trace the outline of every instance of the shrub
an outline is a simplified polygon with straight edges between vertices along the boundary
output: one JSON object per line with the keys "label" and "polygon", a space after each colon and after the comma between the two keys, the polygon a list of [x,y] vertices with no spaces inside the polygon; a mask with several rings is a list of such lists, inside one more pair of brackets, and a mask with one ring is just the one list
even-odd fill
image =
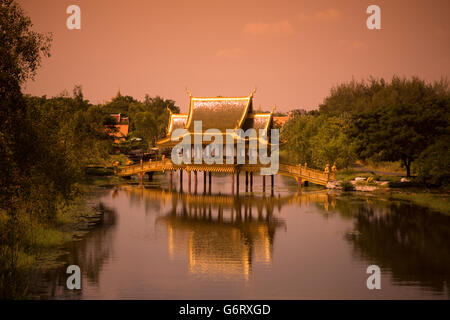
{"label": "shrub", "polygon": [[343,191],[353,191],[355,190],[353,184],[349,181],[344,181],[339,185],[341,186]]}

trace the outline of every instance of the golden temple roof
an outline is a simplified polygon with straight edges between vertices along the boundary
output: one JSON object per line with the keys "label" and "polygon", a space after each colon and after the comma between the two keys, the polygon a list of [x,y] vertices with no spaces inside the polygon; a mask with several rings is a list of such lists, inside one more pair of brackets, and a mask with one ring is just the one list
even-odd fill
{"label": "golden temple roof", "polygon": [[171,113],[166,137],[158,141],[156,145],[167,147],[174,146],[177,142],[171,141],[171,137],[173,130],[180,128],[186,128],[192,135],[194,132],[194,121],[202,121],[202,133],[209,129],[219,129],[224,135],[227,129],[235,130],[240,129],[246,130],[250,128],[259,129],[269,129],[272,122],[273,112],[269,113],[253,113],[253,91],[249,96],[241,97],[194,97],[189,93],[190,99],[189,110],[188,114],[173,114]]}

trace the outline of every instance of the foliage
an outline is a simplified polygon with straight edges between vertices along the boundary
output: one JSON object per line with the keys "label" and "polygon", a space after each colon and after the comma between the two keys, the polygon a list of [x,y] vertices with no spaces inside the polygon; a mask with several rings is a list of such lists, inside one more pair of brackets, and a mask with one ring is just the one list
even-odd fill
{"label": "foliage", "polygon": [[[119,91],[116,96],[109,102],[102,107],[102,111],[106,114],[120,113],[125,117],[129,117],[129,137],[142,139],[140,145],[147,149],[154,146],[157,139],[161,138],[165,135],[169,117],[169,110],[174,113],[179,113],[180,109],[176,106],[173,100],[161,98],[160,96],[151,97],[147,94],[142,102],[130,96],[122,96]],[[121,149],[130,149],[126,146],[121,146]],[[108,124],[110,124],[111,119],[108,120]]]}
{"label": "foliage", "polygon": [[423,183],[427,185],[441,185],[445,187],[450,187],[450,140],[449,136],[445,136],[445,137],[426,148],[420,155],[417,160],[418,174],[418,179]]}
{"label": "foliage", "polygon": [[[0,197],[0,297],[21,297],[26,287],[26,279],[20,279],[17,270],[27,261],[32,248],[27,242],[27,235],[56,220],[58,208],[79,194],[78,182],[83,179],[83,168],[87,162],[105,156],[111,143],[103,125],[105,117],[103,112],[83,99],[81,87],[75,87],[73,98],[63,96],[50,99],[43,97],[24,97],[21,92],[21,85],[28,79],[32,79],[41,61],[41,56],[49,56],[50,36],[31,31],[32,23],[15,1],[7,0],[0,0],[0,119]],[[42,232],[51,237],[52,233]]]}
{"label": "foliage", "polygon": [[131,136],[143,139],[145,144],[148,148],[155,146],[156,140],[165,136],[169,118],[169,113],[168,109],[173,113],[179,113],[180,111],[179,107],[175,106],[175,101],[168,99],[164,99],[158,96],[152,97],[146,95],[143,102],[134,103],[130,105],[129,112],[132,124],[131,131]]}
{"label": "foliage", "polygon": [[0,71],[0,81],[2,84],[0,87],[0,95],[6,94],[7,87],[11,89],[18,85],[20,85],[26,80],[34,77],[36,70],[40,65],[41,61],[41,55],[50,56],[50,51],[51,34],[41,34],[31,30],[32,24],[30,18],[26,16],[21,8],[16,1],[10,0],[0,0]]}
{"label": "foliage", "polygon": [[350,181],[343,181],[342,183],[341,181],[340,187],[341,187],[343,191],[353,191],[355,189],[353,185]]}
{"label": "foliage", "polygon": [[360,113],[372,110],[376,106],[372,99],[376,95],[387,86],[387,85],[384,79],[369,78],[367,81],[357,81],[353,79],[351,82],[338,85],[332,88],[329,96],[325,98],[324,103],[319,106],[320,113],[330,116],[340,116],[344,114],[349,115]]}
{"label": "foliage", "polygon": [[307,163],[309,167],[314,167],[320,169],[324,169],[327,163],[331,165],[336,162],[337,167],[341,168],[348,167],[354,159],[353,146],[345,132],[348,125],[348,121],[340,117],[328,117],[324,115],[300,115],[293,118],[286,123],[281,134],[281,139],[287,141],[283,147],[294,157],[296,162],[302,164]]}
{"label": "foliage", "polygon": [[[394,76],[390,83],[373,82],[368,88],[364,97],[368,99],[366,110],[354,112],[352,126],[348,132],[357,144],[356,152],[361,159],[372,158],[383,161],[394,161],[401,160],[406,170],[408,178],[411,174],[411,164],[428,146],[448,133],[449,88],[448,83],[443,81],[432,84],[428,84],[417,78],[403,79]],[[355,87],[359,90],[365,86],[361,84]],[[349,89],[355,89],[352,84]],[[359,91],[353,92],[356,96]],[[359,97],[355,103],[360,102]]]}
{"label": "foliage", "polygon": [[109,114],[120,113],[125,117],[129,116],[129,109],[130,105],[137,102],[137,100],[130,96],[122,96],[119,90],[117,94],[110,102],[109,102],[103,106],[103,110],[104,112]]}

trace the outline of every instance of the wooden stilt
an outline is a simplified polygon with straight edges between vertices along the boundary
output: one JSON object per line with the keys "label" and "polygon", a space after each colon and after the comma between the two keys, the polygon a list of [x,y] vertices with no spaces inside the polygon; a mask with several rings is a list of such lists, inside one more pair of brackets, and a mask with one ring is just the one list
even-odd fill
{"label": "wooden stilt", "polygon": [[266,176],[264,175],[262,175],[262,179],[263,191],[265,191],[266,187]]}
{"label": "wooden stilt", "polygon": [[181,169],[179,170],[180,178],[180,190],[183,190],[183,170]]}
{"label": "wooden stilt", "polygon": [[212,177],[212,173],[210,170],[209,175],[209,193],[211,193],[211,189]]}
{"label": "wooden stilt", "polygon": [[232,194],[234,194],[235,183],[234,178],[235,174],[233,173],[231,174],[232,182]]}
{"label": "wooden stilt", "polygon": [[275,195],[274,194],[274,175],[271,175],[271,196]]}
{"label": "wooden stilt", "polygon": [[194,171],[194,193],[197,193],[197,180],[198,182],[197,175],[197,171]]}
{"label": "wooden stilt", "polygon": [[248,171],[246,171],[245,174],[245,189],[246,187],[245,191],[248,192]]}
{"label": "wooden stilt", "polygon": [[239,172],[237,172],[236,175],[236,193],[239,194]]}
{"label": "wooden stilt", "polygon": [[191,171],[188,171],[188,192],[191,193]]}
{"label": "wooden stilt", "polygon": [[299,193],[301,193],[302,183],[302,179],[301,177],[297,177],[297,185],[298,183],[297,193],[301,194]]}
{"label": "wooden stilt", "polygon": [[204,171],[203,178],[203,193],[206,193],[206,184],[207,180],[206,177],[207,173],[208,172]]}
{"label": "wooden stilt", "polygon": [[170,191],[172,190],[173,176],[173,172],[174,171],[170,170],[169,175],[169,180],[170,178],[169,183],[169,187]]}
{"label": "wooden stilt", "polygon": [[250,172],[250,192],[254,191],[253,190],[253,172]]}

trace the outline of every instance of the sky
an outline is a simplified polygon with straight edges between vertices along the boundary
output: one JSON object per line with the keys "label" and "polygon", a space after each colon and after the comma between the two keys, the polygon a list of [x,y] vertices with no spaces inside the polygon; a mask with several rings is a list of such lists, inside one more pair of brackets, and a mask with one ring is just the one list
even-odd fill
{"label": "sky", "polygon": [[[35,79],[25,84],[24,92],[36,95],[55,96],[66,90],[70,93],[75,85],[82,85],[84,97],[94,103],[106,103],[120,90],[121,94],[141,99],[147,94],[173,100],[186,113],[189,99],[186,93],[186,87],[195,96],[247,96],[257,87],[253,104],[269,110],[275,105],[280,112],[298,108],[310,109],[317,108],[335,85],[369,77],[418,76],[431,82],[450,75],[450,0],[343,0],[275,1],[157,0],[57,0],[18,0],[31,19],[37,32],[53,32],[51,57],[44,59]],[[366,25],[368,5],[378,5],[381,10],[381,30],[369,30]],[[77,4],[81,10],[81,30],[68,30],[66,7]]]}

